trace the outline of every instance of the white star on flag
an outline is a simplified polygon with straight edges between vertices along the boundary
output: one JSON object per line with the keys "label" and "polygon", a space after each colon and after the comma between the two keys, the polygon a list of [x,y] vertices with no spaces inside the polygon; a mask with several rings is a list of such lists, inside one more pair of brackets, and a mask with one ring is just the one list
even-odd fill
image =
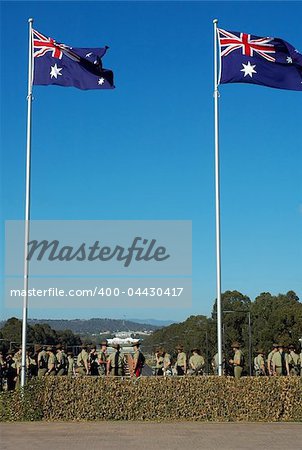
{"label": "white star on flag", "polygon": [[288,56],[286,59],[287,63],[291,64],[293,62],[292,58]]}
{"label": "white star on flag", "polygon": [[92,54],[92,52],[89,53],[88,54],[87,52],[86,57],[90,57]]}
{"label": "white star on flag", "polygon": [[252,74],[254,73],[258,73],[253,69],[257,66],[255,65],[251,65],[250,61],[249,60],[247,64],[242,63],[243,69],[239,70],[243,72],[244,72],[244,76],[245,78],[248,74],[252,79]]}
{"label": "white star on flag", "polygon": [[58,68],[56,63],[54,66],[51,66],[51,70],[50,75],[52,79],[53,77],[57,79],[59,74],[61,77],[62,75],[63,74],[59,72],[63,69],[62,68]]}
{"label": "white star on flag", "polygon": [[98,85],[103,85],[105,81],[106,80],[102,77],[103,78],[99,78],[98,81]]}

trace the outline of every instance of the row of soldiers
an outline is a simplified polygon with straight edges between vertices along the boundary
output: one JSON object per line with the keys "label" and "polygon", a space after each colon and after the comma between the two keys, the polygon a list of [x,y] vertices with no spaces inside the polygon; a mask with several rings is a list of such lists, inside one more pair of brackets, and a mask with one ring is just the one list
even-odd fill
{"label": "row of soldiers", "polygon": [[[125,355],[118,344],[110,346],[115,350],[108,354],[108,345],[107,340],[101,341],[101,347],[98,353],[95,345],[89,348],[86,345],[82,345],[80,353],[75,358],[72,352],[65,353],[63,346],[59,344],[55,346],[39,346],[34,354],[28,351],[26,353],[26,377],[29,379],[36,376],[40,378],[48,376],[70,376],[68,377],[89,375],[96,376],[104,376],[109,375],[124,376],[127,367],[131,376],[140,377],[146,359],[140,350],[140,342],[136,342],[132,345],[133,349],[133,355]],[[19,386],[21,377],[22,351],[20,347],[15,353],[9,352],[5,358],[0,352],[0,390],[2,390],[4,378],[6,380],[7,386],[7,390],[12,390]]]}
{"label": "row of soldiers", "polygon": [[[116,351],[108,353],[108,342],[104,339],[98,352],[95,345],[90,348],[83,344],[81,350],[76,359],[72,352],[65,352],[61,344],[56,345],[56,347],[48,346],[39,347],[34,354],[26,352],[26,366],[27,378],[50,376],[83,376],[87,375],[98,376],[105,376],[109,375],[124,376],[127,368],[131,376],[140,377],[146,360],[140,349],[140,342],[138,341],[132,344],[134,355],[125,355],[118,344],[110,346]],[[293,344],[286,348],[281,344],[273,344],[272,349],[266,358],[263,350],[259,349],[254,360],[254,372],[256,376],[276,376],[285,375],[289,376],[302,375],[302,356],[297,353]],[[155,358],[154,375],[159,376],[204,375],[205,360],[197,346],[191,350],[191,355],[188,359],[182,345],[176,347],[177,356],[173,357],[162,348],[158,348],[155,352]],[[0,352],[0,391],[3,385],[3,379],[7,380],[7,389],[12,390],[20,384],[22,351],[20,347],[15,354],[9,352],[5,359]],[[241,378],[244,367],[244,357],[238,342],[233,342],[232,347],[234,355],[228,362],[223,357],[223,374],[233,374],[236,378]],[[212,359],[213,374],[218,374],[218,353]],[[231,367],[231,372],[226,370]]]}
{"label": "row of soldiers", "polygon": [[188,375],[202,375],[204,370],[205,362],[204,358],[201,354],[200,349],[196,347],[191,350],[191,355],[189,359],[187,359],[187,355],[184,351],[183,345],[178,345],[176,349],[177,354],[175,363],[172,362],[174,358],[161,347],[155,351],[155,359],[154,374],[157,376],[170,376],[175,375],[179,376]]}
{"label": "row of soldiers", "polygon": [[292,344],[286,347],[281,343],[273,344],[272,349],[266,359],[263,349],[259,349],[257,355],[254,359],[254,368],[256,376],[263,376],[267,375],[272,376],[281,376],[279,375],[295,376],[302,375],[302,351],[300,355],[299,355],[296,350],[294,345]]}
{"label": "row of soldiers", "polygon": [[[257,355],[254,359],[254,374],[257,376],[279,376],[283,375],[290,376],[295,376],[302,375],[302,353],[299,355],[292,344],[287,347],[281,344],[273,344],[271,351],[266,358],[263,349],[258,349]],[[182,346],[176,347],[177,355],[175,364],[172,364],[172,360],[171,355],[162,348],[157,349],[155,353],[156,363],[154,369],[155,375],[160,376],[179,375],[177,376],[188,375],[201,375],[204,373],[205,361],[198,348],[191,349],[191,356],[188,358]],[[239,342],[232,342],[233,357],[227,361],[223,357],[223,374],[232,375],[236,378],[240,378],[243,374],[245,363],[245,359]],[[212,358],[212,367],[214,375],[218,375],[218,369],[219,365],[218,358],[218,353]]]}
{"label": "row of soldiers", "polygon": [[[263,349],[259,348],[257,351],[257,355],[254,359],[254,372],[255,376],[295,376],[302,375],[302,353],[299,355],[296,350],[294,345],[292,344],[287,347],[280,343],[276,344],[274,343],[271,350],[266,357]],[[244,368],[244,356],[240,346],[239,342],[233,342],[232,347],[234,354],[233,358],[228,361],[228,366],[224,358],[223,363],[224,372],[227,370],[227,366],[230,367],[235,378],[241,378]],[[216,354],[213,359],[212,364],[214,373],[218,373],[218,354]]]}

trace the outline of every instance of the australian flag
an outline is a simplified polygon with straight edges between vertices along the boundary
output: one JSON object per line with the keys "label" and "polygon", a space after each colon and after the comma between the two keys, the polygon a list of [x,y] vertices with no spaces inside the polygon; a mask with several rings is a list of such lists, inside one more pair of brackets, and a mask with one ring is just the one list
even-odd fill
{"label": "australian flag", "polygon": [[221,66],[220,83],[249,83],[262,85],[275,88],[302,91],[302,54],[294,47],[282,39],[270,37],[260,37],[249,34],[218,29],[221,60]]}
{"label": "australian flag", "polygon": [[77,88],[85,90],[92,89],[114,89],[113,74],[111,70],[104,69],[102,65],[102,58],[105,54],[108,47],[102,48],[73,48],[61,43],[57,43],[54,39],[47,37],[33,29],[33,53],[34,65],[33,84],[38,85],[48,85],[73,86]]}

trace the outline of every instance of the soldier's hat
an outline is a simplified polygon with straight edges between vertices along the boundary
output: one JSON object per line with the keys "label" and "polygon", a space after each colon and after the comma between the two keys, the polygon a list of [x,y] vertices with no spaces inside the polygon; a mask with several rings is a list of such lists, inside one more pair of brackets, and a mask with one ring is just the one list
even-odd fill
{"label": "soldier's hat", "polygon": [[142,345],[141,344],[141,343],[139,340],[131,344],[131,347],[138,346]]}
{"label": "soldier's hat", "polygon": [[177,350],[183,351],[183,346],[181,345],[177,345],[176,347],[176,351]]}
{"label": "soldier's hat", "polygon": [[107,339],[103,339],[101,342],[101,346],[108,346],[108,342]]}
{"label": "soldier's hat", "polygon": [[198,352],[196,353],[200,354],[200,349],[196,347],[193,347],[191,351],[192,352]]}
{"label": "soldier's hat", "polygon": [[283,349],[284,345],[282,342],[279,342],[278,344],[278,348],[281,348],[282,347]]}
{"label": "soldier's hat", "polygon": [[46,350],[49,351],[53,351],[53,347],[51,346],[47,346]]}
{"label": "soldier's hat", "polygon": [[288,347],[288,349],[294,349],[295,351],[295,346],[292,344],[291,343]]}
{"label": "soldier's hat", "polygon": [[68,351],[67,354],[69,356],[73,356],[73,352],[72,351]]}
{"label": "soldier's hat", "polygon": [[42,346],[40,345],[39,344],[36,348],[36,352],[40,352],[42,350]]}
{"label": "soldier's hat", "polygon": [[257,354],[264,354],[265,353],[263,349],[261,348],[260,347],[257,351]]}
{"label": "soldier's hat", "polygon": [[111,347],[117,350],[120,350],[121,346],[120,348],[120,344],[112,344]]}
{"label": "soldier's hat", "polygon": [[273,348],[278,348],[278,344],[274,343],[272,345]]}
{"label": "soldier's hat", "polygon": [[240,348],[240,346],[239,342],[236,341],[232,343],[232,348]]}
{"label": "soldier's hat", "polygon": [[60,343],[56,345],[56,349],[59,350],[63,349],[62,348],[62,343],[61,345]]}

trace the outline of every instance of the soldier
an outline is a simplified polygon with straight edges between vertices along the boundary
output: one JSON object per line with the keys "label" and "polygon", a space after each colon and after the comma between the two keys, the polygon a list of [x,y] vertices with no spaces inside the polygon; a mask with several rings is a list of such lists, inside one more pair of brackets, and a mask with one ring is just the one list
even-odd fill
{"label": "soldier", "polygon": [[18,348],[17,352],[15,353],[13,358],[14,362],[14,368],[16,369],[16,373],[15,380],[16,384],[15,386],[16,388],[20,386],[21,378],[22,357],[22,348]]}
{"label": "soldier", "polygon": [[94,344],[91,348],[89,355],[89,364],[90,374],[93,376],[97,376],[99,375],[99,371],[98,354],[96,350],[96,346]]}
{"label": "soldier", "polygon": [[106,375],[107,359],[107,349],[108,343],[106,339],[105,339],[101,341],[101,347],[98,360],[98,372],[100,376],[104,376]]}
{"label": "soldier", "polygon": [[273,374],[274,375],[276,376],[289,375],[289,371],[288,356],[285,354],[283,344],[279,343],[281,344],[278,344],[278,348],[277,352],[274,353],[272,358]]}
{"label": "soldier", "polygon": [[178,376],[182,376],[186,374],[187,368],[187,361],[186,354],[183,350],[183,348],[180,344],[176,349],[178,353],[177,356],[177,360],[175,366],[177,373]]}
{"label": "soldier", "polygon": [[39,347],[37,348],[38,356],[37,360],[38,370],[38,378],[44,377],[48,369],[48,353],[46,352],[46,348],[44,345],[43,347]]}
{"label": "soldier", "polygon": [[57,376],[60,376],[67,375],[68,365],[67,355],[66,354],[63,349],[62,344],[57,344],[56,349],[56,361],[57,359],[56,366]]}
{"label": "soldier", "polygon": [[164,357],[163,366],[163,375],[166,376],[171,376],[172,374],[171,361],[171,357],[169,353],[167,353],[163,348],[163,359]]}
{"label": "soldier", "polygon": [[211,363],[214,374],[214,375],[218,375],[219,364],[218,355],[218,351],[213,357]]}
{"label": "soldier", "polygon": [[234,376],[237,380],[241,377],[244,363],[243,355],[241,350],[240,349],[240,345],[237,341],[232,344],[232,348],[234,352],[234,354],[233,359],[230,359],[229,362],[233,367],[234,372]]}
{"label": "soldier", "polygon": [[67,373],[68,377],[73,377],[75,375],[74,360],[74,356],[72,352],[68,352],[67,355],[68,366],[68,370]]}
{"label": "soldier", "polygon": [[13,356],[12,352],[9,352],[6,357],[6,372],[7,386],[7,390],[10,391],[15,389],[16,381],[16,370],[14,366],[14,363]]}
{"label": "soldier", "polygon": [[265,366],[264,353],[263,349],[259,349],[257,352],[257,356],[254,359],[254,363],[255,375],[258,376],[264,376],[266,375]]}
{"label": "soldier", "polygon": [[26,364],[27,376],[29,379],[37,375],[37,365],[36,361],[32,352],[28,351],[26,353]]}
{"label": "soldier", "polygon": [[271,376],[273,375],[273,371],[272,358],[275,352],[276,353],[278,350],[278,344],[275,344],[275,342],[272,346],[272,351],[268,354],[267,361],[267,365],[268,375]]}
{"label": "soldier", "polygon": [[87,351],[87,347],[86,345],[82,345],[82,349],[77,358],[77,364],[76,373],[80,376],[84,376],[89,374],[88,360],[89,356]]}
{"label": "soldier", "polygon": [[112,345],[112,346],[116,351],[110,354],[107,361],[107,375],[119,376],[123,376],[124,374],[125,363],[124,362],[124,354],[120,352],[120,346],[121,345],[117,344],[116,345]]}
{"label": "soldier", "polygon": [[300,372],[300,366],[301,362],[300,359],[299,354],[296,353],[294,345],[290,344],[292,345],[289,345],[289,357],[288,361],[289,365],[289,374],[292,376],[298,376]]}
{"label": "soldier", "polygon": [[162,348],[158,348],[155,352],[156,363],[155,368],[155,373],[153,373],[157,376],[163,376],[164,372],[164,351]]}
{"label": "soldier", "polygon": [[54,350],[53,347],[49,346],[46,349],[46,351],[48,355],[47,366],[47,370],[45,374],[47,376],[55,376],[56,374],[56,368],[57,362],[56,357],[53,350]]}
{"label": "soldier", "polygon": [[200,355],[200,351],[198,348],[194,348],[191,350],[192,354],[192,355],[189,360],[189,374],[192,375],[202,375],[205,362],[203,356]]}
{"label": "soldier", "polygon": [[134,351],[133,360],[133,372],[137,378],[141,375],[143,367],[145,363],[145,357],[141,351],[140,350],[140,342],[138,341],[132,345]]}

